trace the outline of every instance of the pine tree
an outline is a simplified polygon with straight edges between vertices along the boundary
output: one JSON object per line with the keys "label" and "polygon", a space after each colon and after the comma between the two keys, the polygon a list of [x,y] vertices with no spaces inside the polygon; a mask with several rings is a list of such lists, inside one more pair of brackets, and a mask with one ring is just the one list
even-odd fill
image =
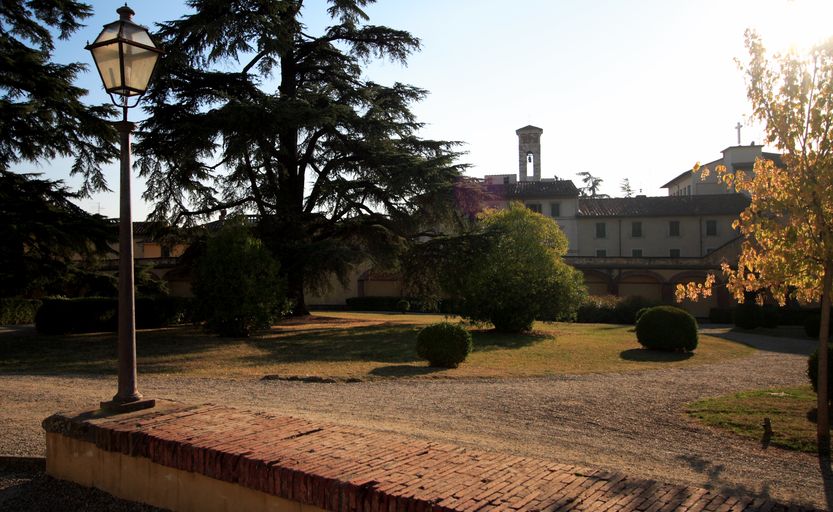
{"label": "pine tree", "polygon": [[231,213],[257,213],[261,238],[280,261],[297,314],[305,314],[304,288],[321,288],[335,276],[344,279],[350,267],[368,258],[378,262],[388,262],[419,233],[419,214],[453,198],[452,185],[464,166],[455,163],[457,143],[421,139],[416,135],[421,126],[410,109],[410,104],[424,97],[427,91],[404,84],[382,85],[365,79],[361,66],[372,58],[384,58],[404,64],[409,55],[420,48],[420,41],[405,31],[366,24],[368,17],[362,9],[373,0],[330,0],[327,12],[333,24],[318,35],[310,34],[302,19],[302,0],[189,0],[193,13],[162,25],[158,36],[166,51],[146,102],[149,115],[136,148],[141,172],[149,182],[145,198],[155,202],[154,217],[182,224],[206,219],[223,209]]}
{"label": "pine tree", "polygon": [[116,229],[100,216],[89,214],[71,202],[79,196],[69,191],[61,182],[43,179],[35,175],[14,173],[0,168],[0,241],[0,297],[49,293],[64,293],[63,285],[75,274],[82,271],[80,267],[87,258],[109,251],[108,243],[115,239]]}
{"label": "pine tree", "polygon": [[620,185],[620,190],[626,198],[633,197],[634,193],[634,189],[632,187],[630,183],[629,178],[624,178]]}
{"label": "pine tree", "polygon": [[75,158],[70,174],[81,174],[85,181],[80,194],[85,195],[95,190],[107,189],[100,165],[118,156],[115,144],[116,132],[105,119],[114,112],[111,106],[87,106],[81,100],[87,91],[73,85],[76,75],[86,67],[79,63],[62,65],[50,61],[54,47],[52,31],[57,32],[60,39],[65,39],[81,26],[81,21],[91,15],[91,8],[87,4],[70,0],[3,0],[0,4],[0,110],[0,170],[7,170],[10,165],[28,161],[32,162],[62,156]]}
{"label": "pine tree", "polygon": [[610,197],[606,194],[600,194],[599,192],[603,179],[592,175],[590,172],[585,171],[577,173],[578,176],[582,177],[582,182],[586,185],[579,189],[582,196],[584,197],[601,198],[605,198]]}

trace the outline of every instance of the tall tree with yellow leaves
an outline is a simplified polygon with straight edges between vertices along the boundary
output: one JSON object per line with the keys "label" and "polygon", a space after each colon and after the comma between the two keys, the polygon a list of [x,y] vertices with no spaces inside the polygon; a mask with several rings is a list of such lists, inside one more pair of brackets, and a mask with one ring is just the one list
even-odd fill
{"label": "tall tree with yellow leaves", "polygon": [[[729,291],[742,302],[745,292],[767,291],[782,304],[790,297],[805,303],[821,302],[821,324],[819,340],[818,399],[817,437],[820,454],[829,454],[830,440],[828,401],[827,345],[830,321],[831,285],[833,278],[833,39],[816,47],[804,56],[794,52],[768,55],[758,34],[753,31],[746,31],[746,44],[750,60],[740,66],[747,78],[747,94],[752,106],[753,117],[764,124],[767,142],[783,154],[781,168],[769,160],[757,159],[752,175],[738,171],[731,173],[719,166],[715,171],[727,185],[751,196],[751,203],[733,224],[745,238],[736,269],[724,263],[722,267]],[[710,294],[711,279],[705,285],[690,283],[677,289],[678,300]]]}

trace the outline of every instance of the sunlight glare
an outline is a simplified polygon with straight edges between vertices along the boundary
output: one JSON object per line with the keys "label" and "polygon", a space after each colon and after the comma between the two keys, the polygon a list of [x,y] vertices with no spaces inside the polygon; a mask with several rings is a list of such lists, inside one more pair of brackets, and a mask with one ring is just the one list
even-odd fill
{"label": "sunlight glare", "polygon": [[833,36],[833,25],[830,20],[833,19],[833,0],[778,0],[771,2],[761,2],[759,16],[754,16],[758,22],[750,25],[762,35],[765,46],[772,51],[781,52],[792,50],[800,52],[805,52],[814,46],[823,42]]}

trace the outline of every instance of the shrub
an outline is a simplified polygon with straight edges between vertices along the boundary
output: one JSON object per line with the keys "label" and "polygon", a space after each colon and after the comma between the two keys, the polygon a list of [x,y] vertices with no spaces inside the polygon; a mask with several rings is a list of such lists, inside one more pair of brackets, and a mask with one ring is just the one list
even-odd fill
{"label": "shrub", "polygon": [[409,311],[411,307],[411,305],[409,301],[404,299],[402,299],[396,302],[396,308],[400,313],[405,313]]}
{"label": "shrub", "polygon": [[763,308],[750,300],[749,300],[737,306],[734,311],[734,324],[741,329],[751,330],[763,325],[764,317]]}
{"label": "shrub", "polygon": [[284,282],[279,276],[279,266],[277,262],[259,240],[252,235],[248,227],[241,223],[229,222],[214,236],[207,241],[205,251],[199,258],[193,288],[198,314],[205,318],[207,328],[223,336],[248,337],[255,329],[267,327],[288,310]]}
{"label": "shrub", "polygon": [[635,322],[638,322],[642,315],[650,309],[649,307],[644,307],[640,309],[636,312],[635,318]]}
{"label": "shrub", "polygon": [[0,325],[6,325],[29,324],[34,323],[36,313],[41,304],[41,300],[35,300],[15,298],[2,298],[0,301]]}
{"label": "shrub", "polygon": [[471,334],[462,326],[445,322],[428,325],[420,331],[417,338],[417,353],[420,358],[428,361],[430,366],[450,368],[455,368],[467,358],[468,354],[472,351],[473,345]]}
{"label": "shrub", "polygon": [[[814,392],[818,393],[818,348],[808,357],[808,363],[807,374],[812,386]],[[833,344],[828,343],[828,356],[827,360],[828,366],[828,399],[833,402],[833,374],[833,349]]]}
{"label": "shrub", "polygon": [[535,213],[518,203],[511,203],[508,209],[488,211],[481,219],[480,234],[482,245],[462,258],[452,290],[463,300],[461,315],[475,321],[492,322],[499,331],[517,332],[529,329],[535,319],[563,320],[572,319],[586,292],[581,273],[562,261],[567,249],[567,240],[555,221]]}
{"label": "shrub", "polygon": [[692,351],[696,348],[698,341],[698,332],[697,323],[693,316],[684,310],[671,306],[659,306],[648,309],[640,318],[636,326],[636,332],[639,343],[645,348],[657,350],[676,351]]}
{"label": "shrub", "polygon": [[35,321],[37,330],[40,334],[53,335],[76,333],[103,332],[114,332],[117,328],[117,300],[109,297],[86,297],[73,299],[65,298],[50,298],[44,300],[36,315]]}
{"label": "shrub", "polygon": [[193,321],[194,299],[181,297],[160,296],[158,297],[138,297],[135,299],[136,309],[136,320],[137,328],[144,329],[156,328]]}

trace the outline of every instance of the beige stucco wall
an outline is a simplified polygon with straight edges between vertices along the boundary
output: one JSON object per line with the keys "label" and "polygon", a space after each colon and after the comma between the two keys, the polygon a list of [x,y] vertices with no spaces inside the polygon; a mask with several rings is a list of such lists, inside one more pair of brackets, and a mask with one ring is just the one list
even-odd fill
{"label": "beige stucco wall", "polygon": [[194,473],[176,469],[154,463],[144,457],[134,457],[98,449],[95,444],[53,433],[46,433],[47,461],[46,473],[58,479],[71,481],[87,487],[95,487],[120,498],[176,511],[195,512],[324,512],[323,509],[303,504]]}
{"label": "beige stucco wall", "polygon": [[[622,256],[631,258],[634,249],[642,249],[642,257],[670,257],[670,249],[680,249],[680,257],[698,257],[706,255],[709,249],[716,249],[738,236],[732,226],[735,216],[684,217],[582,218],[578,219],[578,256],[594,257],[598,249],[604,249],[608,257]],[[642,222],[642,237],[632,237],[632,226],[634,222]],[[606,227],[606,238],[596,238],[596,223],[604,223]],[[707,236],[706,223],[711,220],[716,222],[717,231],[715,236]],[[680,225],[679,236],[670,236],[670,221],[678,221]]]}

